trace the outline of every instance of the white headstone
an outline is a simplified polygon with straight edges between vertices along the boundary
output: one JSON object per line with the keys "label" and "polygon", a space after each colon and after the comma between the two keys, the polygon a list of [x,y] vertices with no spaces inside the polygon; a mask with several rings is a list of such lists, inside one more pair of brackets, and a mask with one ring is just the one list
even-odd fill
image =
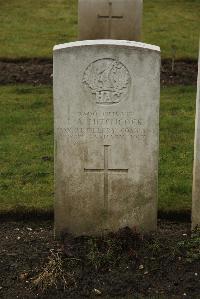
{"label": "white headstone", "polygon": [[128,226],[139,230],[148,231],[156,229],[157,217],[157,177],[158,173],[159,121],[160,71],[160,47],[135,42],[108,40],[96,40],[70,43],[54,46],[54,104],[55,126],[55,232],[58,237],[65,230],[77,235],[86,234],[98,234],[105,230],[115,231],[120,228]]}
{"label": "white headstone", "polygon": [[79,0],[78,9],[78,22],[79,40],[105,39],[109,39],[130,40],[140,41],[141,37],[142,16],[143,8],[143,0]]}
{"label": "white headstone", "polygon": [[195,137],[194,154],[194,158],[193,177],[193,189],[192,210],[192,227],[195,228],[196,226],[200,226],[200,49],[199,51],[199,55],[198,72],[197,87],[196,108],[196,112],[195,133]]}

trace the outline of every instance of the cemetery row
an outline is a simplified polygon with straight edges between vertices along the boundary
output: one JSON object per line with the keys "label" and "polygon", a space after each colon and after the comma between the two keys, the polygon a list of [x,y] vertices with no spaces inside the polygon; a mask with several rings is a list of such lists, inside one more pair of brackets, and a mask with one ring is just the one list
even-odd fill
{"label": "cemetery row", "polygon": [[[4,2],[1,8],[1,38],[0,57],[15,59],[39,57],[52,57],[52,45],[67,42],[74,41],[80,33],[77,24],[79,18],[77,12],[78,0],[56,1],[46,0],[44,8],[40,0],[30,1],[28,3],[24,0],[15,0],[14,4],[10,2]],[[142,23],[142,39],[147,43],[159,45],[162,50],[162,57],[171,59],[174,55],[176,60],[183,59],[191,59],[196,60],[198,49],[199,21],[200,2],[198,0],[188,1],[182,0],[178,1],[166,0],[154,0],[150,1],[143,1]],[[113,16],[118,18],[112,18],[112,30],[114,30],[113,25],[118,26],[127,21],[129,16],[132,22],[129,26],[129,30],[124,30],[124,34],[133,35],[135,18],[134,17],[136,10],[140,16],[140,9],[132,9],[134,2],[133,0],[112,0]],[[100,10],[96,12],[93,7],[93,12],[100,16],[98,22],[104,30],[108,23],[108,18],[100,18],[109,16],[109,5],[107,0],[106,7],[102,7],[103,0],[91,0]],[[124,12],[125,5],[121,5],[120,12],[119,7],[115,8],[115,2],[128,3]],[[88,28],[89,19],[88,17],[85,22]],[[94,18],[90,15],[91,23]],[[80,0],[80,5],[85,0]],[[20,23],[18,16],[21,16]],[[139,6],[142,1],[138,1]],[[130,16],[130,10],[132,15]]]}
{"label": "cemetery row", "polygon": [[[158,233],[154,233],[157,229],[158,199],[159,122],[160,100],[160,47],[130,40],[140,40],[142,11],[142,0],[123,0],[123,7],[120,0],[79,0],[79,37],[81,41],[54,46],[53,71],[54,117],[54,135],[55,155],[54,159],[55,181],[55,237],[63,237],[62,245],[52,238],[52,225],[43,222],[35,223],[3,223],[1,233],[2,238],[0,296],[23,298],[24,296],[52,298],[64,297],[75,298],[108,294],[113,295],[162,294],[186,296],[198,294],[199,282],[199,247],[199,231],[190,233],[189,224],[179,224],[178,230],[173,223],[164,224],[164,229],[160,226]],[[40,161],[50,161],[44,141],[47,135],[52,135],[45,123],[48,111],[39,97],[31,104],[32,88],[20,86],[21,93],[28,94],[27,125],[31,114],[36,107],[40,112],[40,120],[36,115],[22,152],[23,158],[30,151],[29,142],[32,138],[32,132],[36,133],[41,143],[34,142],[36,147],[43,146],[43,154]],[[192,214],[192,229],[200,225],[200,151],[200,107],[200,78],[198,78],[196,117],[195,147]],[[32,171],[25,171],[22,181],[22,188],[31,188],[28,179],[41,181],[47,177],[48,166],[43,165],[35,178]],[[17,125],[21,122],[24,128],[23,118],[11,111],[10,118]],[[25,103],[16,97],[16,106],[25,109]],[[45,135],[38,124],[42,117],[45,124]],[[12,176],[19,166],[16,162],[14,170],[10,168],[7,177]],[[43,264],[50,247],[49,262]],[[9,184],[7,180],[2,189],[6,192]],[[34,189],[34,199],[36,208],[37,193]],[[9,135],[4,132],[8,143]],[[32,163],[29,158],[24,164]],[[11,129],[15,133],[15,125]]]}
{"label": "cemetery row", "polygon": [[[99,233],[105,230],[117,230],[121,227],[127,226],[146,231],[155,230],[157,225],[158,162],[159,142],[160,60],[160,47],[154,46],[129,40],[141,40],[142,8],[142,0],[124,0],[122,6],[122,0],[104,1],[79,0],[79,40],[88,40],[56,46],[54,50],[54,88],[55,176],[55,188],[56,198],[55,202],[56,234],[60,234],[67,229],[76,234],[88,234]],[[193,228],[198,222],[198,196],[194,196],[193,207]],[[198,117],[197,124],[196,143],[198,143]]]}
{"label": "cemetery row", "polygon": [[[116,231],[122,227],[133,227],[140,231],[151,231],[156,229],[157,223],[158,156],[159,148],[159,109],[160,87],[160,47],[130,41],[102,40],[72,42],[54,47],[54,116],[55,150],[55,230],[57,237],[66,230],[76,235],[89,234],[98,234],[104,231]],[[192,224],[193,229],[200,223],[199,178],[200,174],[198,162],[199,149],[198,116],[199,109],[197,105],[196,135],[195,146],[194,182]],[[199,102],[199,89],[196,102]]]}
{"label": "cemetery row", "polygon": [[[156,229],[157,225],[158,169],[159,137],[160,74],[160,47],[137,42],[141,39],[142,0],[121,0],[106,1],[79,0],[79,39],[84,41],[54,46],[54,67],[53,71],[55,155],[55,234],[58,236],[67,230],[76,235],[89,234],[99,234],[103,231],[116,231],[122,227],[129,227],[144,231],[151,231]],[[200,223],[199,182],[198,155],[195,160],[194,192],[192,224],[193,228]],[[195,143],[198,151],[198,114],[197,112],[196,136]]]}

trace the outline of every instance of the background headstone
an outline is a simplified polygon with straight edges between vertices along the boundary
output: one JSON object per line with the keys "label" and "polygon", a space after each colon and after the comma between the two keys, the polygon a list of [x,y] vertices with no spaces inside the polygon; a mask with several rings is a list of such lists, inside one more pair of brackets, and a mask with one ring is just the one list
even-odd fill
{"label": "background headstone", "polygon": [[128,226],[140,230],[148,231],[156,229],[157,221],[157,188],[159,133],[160,62],[160,47],[134,42],[107,40],[99,40],[97,41],[86,41],[54,46],[54,102],[55,124],[55,232],[57,236],[65,230],[78,235],[85,234],[97,234],[105,230],[115,231],[122,227]]}
{"label": "background headstone", "polygon": [[200,49],[199,51],[199,56],[198,71],[197,88],[196,107],[196,111],[195,132],[195,136],[194,155],[194,159],[193,178],[193,190],[192,211],[192,227],[195,228],[196,226],[200,226]]}
{"label": "background headstone", "polygon": [[79,0],[78,15],[78,22],[79,40],[105,39],[109,39],[128,40],[140,41],[141,37],[142,18],[143,8],[143,0]]}

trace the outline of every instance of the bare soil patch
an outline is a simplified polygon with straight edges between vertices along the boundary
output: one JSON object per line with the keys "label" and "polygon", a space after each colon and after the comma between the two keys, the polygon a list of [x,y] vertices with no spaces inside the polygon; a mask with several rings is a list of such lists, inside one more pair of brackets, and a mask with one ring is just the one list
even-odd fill
{"label": "bare soil patch", "polygon": [[53,229],[52,222],[48,221],[29,222],[2,222],[0,233],[0,298],[93,298],[97,296],[101,298],[123,298],[128,295],[132,298],[141,298],[153,296],[161,296],[157,298],[200,298],[200,236],[199,231],[191,237],[190,230],[190,223],[177,223],[169,221],[160,221],[158,232],[147,235],[142,235],[128,228],[121,230],[117,233],[103,236],[98,238],[86,237],[80,237],[76,238],[68,234],[64,235],[62,242],[54,241],[53,236]]}
{"label": "bare soil patch", "polygon": [[[36,85],[47,84],[51,85],[53,78],[53,67],[51,59],[36,59],[24,60],[4,60],[0,61],[0,84],[6,84],[25,83],[32,84]],[[196,84],[197,80],[197,71],[198,67],[197,65],[197,61],[189,60],[179,60],[174,62],[174,68],[172,65],[172,60],[163,60],[161,70],[161,86],[182,85],[191,85]]]}

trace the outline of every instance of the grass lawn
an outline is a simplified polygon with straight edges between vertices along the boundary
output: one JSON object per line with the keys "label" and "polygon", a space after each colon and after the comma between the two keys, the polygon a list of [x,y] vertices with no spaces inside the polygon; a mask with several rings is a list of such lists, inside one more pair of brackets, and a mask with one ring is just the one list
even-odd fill
{"label": "grass lawn", "polygon": [[[53,208],[53,136],[52,93],[51,87],[35,87],[27,85],[19,85],[15,86],[0,86],[0,99],[1,103],[0,118],[0,150],[1,154],[0,165],[1,173],[0,184],[0,211],[31,210],[37,209],[50,210]],[[161,95],[160,138],[160,163],[159,186],[159,209],[166,212],[171,211],[188,211],[191,207],[192,164],[193,160],[194,118],[196,87],[172,87],[162,89]]]}
{"label": "grass lawn", "polygon": [[53,204],[53,132],[52,109],[52,92],[50,88],[46,87],[42,87],[22,86],[21,85],[10,87],[0,87],[0,99],[1,103],[0,118],[0,151],[1,155],[0,164],[1,173],[0,183],[1,187],[0,198],[0,210],[17,210],[26,208],[27,210],[38,209],[47,209],[52,208]]}
{"label": "grass lawn", "polygon": [[194,135],[195,102],[196,98],[196,87],[174,87],[172,88],[166,88],[161,90],[161,100],[160,123],[160,158],[159,181],[159,209],[162,211],[185,211],[191,209],[192,181],[193,157]]}
{"label": "grass lawn", "polygon": [[[52,57],[52,47],[56,44],[76,40],[77,36],[77,0],[34,0],[8,0],[6,1],[1,1],[0,18],[1,23],[0,32],[0,57],[10,58],[33,57]],[[200,0],[144,0],[144,7],[143,30],[143,41],[148,43],[160,45],[163,57],[171,58],[176,51],[176,58],[197,58],[200,21]]]}

